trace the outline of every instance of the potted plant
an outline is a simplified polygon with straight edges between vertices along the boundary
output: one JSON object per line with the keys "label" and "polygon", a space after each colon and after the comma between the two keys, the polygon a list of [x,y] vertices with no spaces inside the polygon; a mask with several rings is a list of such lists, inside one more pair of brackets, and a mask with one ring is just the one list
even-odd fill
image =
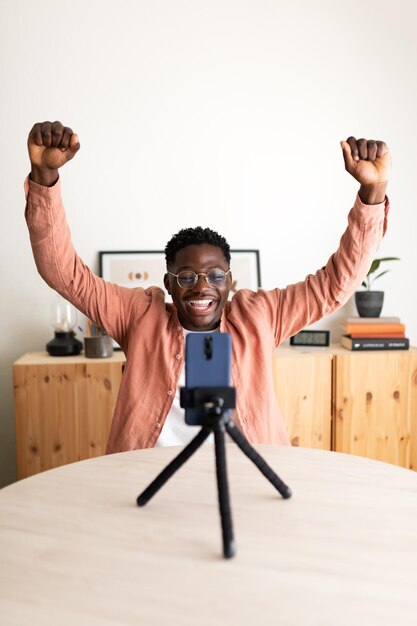
{"label": "potted plant", "polygon": [[401,260],[397,257],[386,257],[384,258],[374,259],[368,272],[362,284],[366,291],[359,291],[355,293],[355,302],[360,317],[379,317],[383,306],[384,292],[372,290],[371,288],[375,280],[386,274],[389,270],[385,270],[375,276],[375,274],[380,268],[381,263],[397,260]]}

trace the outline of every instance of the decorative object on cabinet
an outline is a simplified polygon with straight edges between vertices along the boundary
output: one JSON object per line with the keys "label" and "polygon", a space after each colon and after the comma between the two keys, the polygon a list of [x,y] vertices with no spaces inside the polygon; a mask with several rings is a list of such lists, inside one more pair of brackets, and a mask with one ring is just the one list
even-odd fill
{"label": "decorative object on cabinet", "polygon": [[375,280],[376,280],[391,270],[386,270],[374,276],[375,273],[379,268],[381,264],[389,261],[400,260],[396,257],[386,257],[382,258],[374,259],[368,272],[362,284],[366,291],[359,291],[355,292],[355,302],[358,312],[361,317],[379,317],[382,309],[384,297],[384,292],[371,290],[371,287]]}
{"label": "decorative object on cabinet", "polygon": [[330,344],[330,331],[326,330],[311,330],[305,329],[290,338],[290,346],[317,347],[328,347]]}
{"label": "decorative object on cabinet", "polygon": [[75,330],[77,323],[77,311],[73,305],[57,294],[56,295],[50,307],[50,320],[55,334],[54,338],[46,344],[46,350],[52,356],[72,356],[80,354],[82,347],[82,342],[75,337]]}
{"label": "decorative object on cabinet", "polygon": [[341,338],[341,342],[342,346],[352,351],[363,350],[409,350],[409,338],[378,338],[374,337],[364,338],[353,338],[348,335],[343,335]]}
{"label": "decorative object on cabinet", "polygon": [[409,349],[409,340],[405,335],[406,327],[401,321],[399,317],[378,317],[376,318],[350,317],[341,325],[344,333],[341,338],[341,342],[342,346],[350,350],[400,350]]}

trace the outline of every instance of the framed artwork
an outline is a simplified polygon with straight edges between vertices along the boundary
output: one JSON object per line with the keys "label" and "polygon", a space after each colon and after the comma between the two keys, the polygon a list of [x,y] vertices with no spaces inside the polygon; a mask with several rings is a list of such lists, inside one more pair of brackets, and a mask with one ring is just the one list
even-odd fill
{"label": "framed artwork", "polygon": [[[141,287],[146,289],[151,286],[159,286],[165,291],[163,278],[166,271],[165,256],[163,251],[148,250],[150,251],[99,251],[99,268],[100,276],[106,280],[128,288]],[[249,249],[247,250],[231,250],[231,267],[233,280],[231,292],[231,298],[238,289],[246,288],[256,291],[261,286],[260,263],[259,250]],[[169,297],[166,293],[167,301],[169,301]]]}
{"label": "framed artwork", "polygon": [[259,250],[253,249],[241,249],[237,250],[231,249],[231,261],[230,265],[233,279],[231,291],[231,298],[238,289],[250,289],[254,291],[261,287],[260,255]]}

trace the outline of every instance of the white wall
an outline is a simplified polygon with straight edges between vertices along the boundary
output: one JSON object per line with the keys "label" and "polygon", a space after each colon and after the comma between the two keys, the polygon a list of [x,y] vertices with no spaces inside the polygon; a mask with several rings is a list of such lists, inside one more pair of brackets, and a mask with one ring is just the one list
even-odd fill
{"label": "white wall", "polygon": [[[25,351],[42,350],[52,335],[48,317],[52,293],[35,272],[23,216],[24,202],[22,182],[29,169],[25,141],[33,122],[57,118],[78,131],[83,149],[62,173],[64,197],[76,247],[87,263],[97,269],[99,249],[160,249],[179,227],[202,224],[221,231],[235,248],[260,248],[264,287],[285,286],[323,265],[339,240],[358,185],[345,173],[338,140],[351,135],[385,139],[392,149],[394,166],[389,192],[392,203],[390,227],[379,254],[402,257],[377,285],[387,293],[383,315],[399,315],[407,325],[409,338],[417,344],[416,272],[417,268],[416,113],[417,6],[414,1],[360,0],[274,0],[56,0],[0,0],[1,117],[0,178],[1,209],[0,242],[1,301],[0,480],[3,485],[15,478],[11,364]],[[318,324],[338,335],[341,316],[356,312],[351,302],[344,310]]]}

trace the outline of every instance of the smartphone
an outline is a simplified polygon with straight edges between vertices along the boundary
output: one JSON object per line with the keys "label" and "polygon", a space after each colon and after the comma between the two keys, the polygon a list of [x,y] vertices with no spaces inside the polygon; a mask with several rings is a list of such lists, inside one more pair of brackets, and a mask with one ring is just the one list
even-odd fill
{"label": "smartphone", "polygon": [[[198,387],[229,387],[231,379],[231,357],[232,347],[230,333],[193,333],[186,336],[185,373],[186,388],[190,389]],[[185,408],[185,423],[189,425],[202,425],[204,421],[204,410],[200,408]],[[229,415],[232,410],[228,409]]]}

